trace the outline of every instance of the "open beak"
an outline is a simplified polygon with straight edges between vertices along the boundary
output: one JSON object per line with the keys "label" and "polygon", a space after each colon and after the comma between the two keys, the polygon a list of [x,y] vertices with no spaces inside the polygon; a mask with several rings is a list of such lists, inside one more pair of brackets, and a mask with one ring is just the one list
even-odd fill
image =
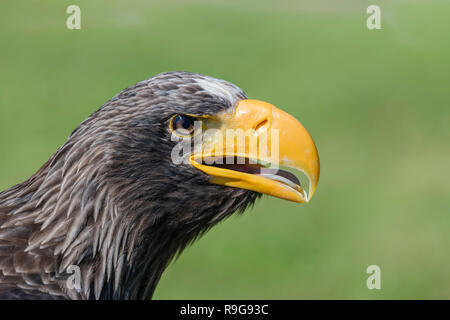
{"label": "open beak", "polygon": [[[205,132],[202,143],[202,150],[192,155],[190,161],[193,166],[212,177],[210,183],[250,190],[288,200],[301,203],[308,202],[314,194],[318,183],[320,172],[320,164],[317,149],[311,137],[304,127],[292,116],[268,103],[256,100],[240,100],[233,113],[223,113],[213,119],[206,120],[204,129],[212,129]],[[295,174],[280,169],[280,167],[293,168],[301,171],[309,178],[309,191],[306,193]]]}

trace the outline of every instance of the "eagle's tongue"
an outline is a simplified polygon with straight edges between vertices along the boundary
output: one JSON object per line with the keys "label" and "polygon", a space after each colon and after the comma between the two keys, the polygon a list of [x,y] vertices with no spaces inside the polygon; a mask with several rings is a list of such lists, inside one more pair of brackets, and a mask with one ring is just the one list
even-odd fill
{"label": "eagle's tongue", "polygon": [[297,188],[297,186],[301,186],[301,184],[298,178],[293,174],[291,172],[279,169],[267,168],[261,168],[259,175],[274,180],[279,181],[288,185],[294,188]]}
{"label": "eagle's tongue", "polygon": [[[212,164],[216,167],[245,173],[259,175],[266,178],[284,183],[296,189],[299,186],[301,186],[299,179],[292,173],[288,171],[279,169],[271,168],[267,168],[262,166],[258,164],[250,164],[248,159],[239,158],[239,161],[237,157],[223,158],[223,164]],[[237,162],[246,162],[244,163],[239,163]]]}

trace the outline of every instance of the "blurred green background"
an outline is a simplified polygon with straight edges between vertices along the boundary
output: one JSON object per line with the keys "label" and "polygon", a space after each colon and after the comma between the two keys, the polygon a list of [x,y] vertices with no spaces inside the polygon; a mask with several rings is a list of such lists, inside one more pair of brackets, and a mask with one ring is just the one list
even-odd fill
{"label": "blurred green background", "polygon": [[[202,73],[232,81],[244,89],[249,97],[268,101],[296,116],[314,137],[321,157],[322,173],[318,189],[311,204],[301,205],[266,197],[242,216],[234,216],[216,227],[191,247],[164,273],[155,295],[159,299],[220,299],[224,298],[311,299],[450,298],[450,212],[449,207],[450,121],[450,4],[447,0],[334,1],[260,1],[223,0],[219,1],[112,1],[62,0],[46,1],[2,0],[0,7],[0,190],[5,189],[26,179],[42,165],[80,122],[122,89],[163,71],[182,70]],[[81,7],[82,30],[66,29],[66,6],[75,3]],[[382,30],[366,29],[366,9],[371,3],[381,6]],[[381,268],[381,290],[368,290],[366,268],[373,263]]]}

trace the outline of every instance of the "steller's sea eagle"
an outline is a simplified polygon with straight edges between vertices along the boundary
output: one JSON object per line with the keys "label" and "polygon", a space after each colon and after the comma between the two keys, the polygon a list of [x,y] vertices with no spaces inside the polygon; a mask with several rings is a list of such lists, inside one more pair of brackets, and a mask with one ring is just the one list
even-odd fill
{"label": "steller's sea eagle", "polygon": [[[262,194],[266,194],[300,203],[309,201],[315,190],[319,179],[319,157],[311,136],[295,118],[268,103],[247,99],[245,93],[232,83],[207,76],[188,72],[163,73],[125,89],[101,107],[74,130],[64,145],[28,180],[0,193],[0,299],[150,299],[162,273],[174,256],[217,223],[235,212],[242,212]],[[256,141],[258,148],[249,147],[239,148],[239,142],[230,149],[221,139],[231,130],[251,133],[243,141]],[[304,191],[295,175],[284,170],[273,169],[273,165],[290,167],[303,171],[309,179],[309,192]],[[74,266],[79,270],[79,287],[69,287],[68,282]],[[271,151],[276,142],[278,157],[276,162]],[[267,134],[277,132],[277,140]],[[265,140],[266,148],[259,149]]]}

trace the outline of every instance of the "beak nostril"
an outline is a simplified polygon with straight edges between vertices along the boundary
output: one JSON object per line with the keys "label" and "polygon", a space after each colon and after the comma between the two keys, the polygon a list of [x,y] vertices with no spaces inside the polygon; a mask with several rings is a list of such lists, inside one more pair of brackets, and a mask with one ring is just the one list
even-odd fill
{"label": "beak nostril", "polygon": [[257,131],[265,126],[268,122],[268,120],[266,119],[264,119],[255,126],[255,131]]}

